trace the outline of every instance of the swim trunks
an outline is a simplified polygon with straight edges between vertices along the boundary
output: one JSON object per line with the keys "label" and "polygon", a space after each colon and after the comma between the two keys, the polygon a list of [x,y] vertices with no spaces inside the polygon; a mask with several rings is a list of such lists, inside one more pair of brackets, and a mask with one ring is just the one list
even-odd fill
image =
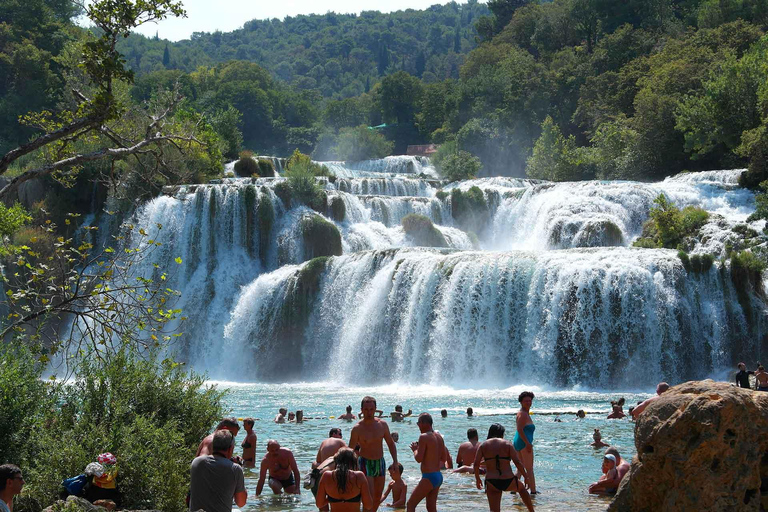
{"label": "swim trunks", "polygon": [[761,386],[756,390],[761,391],[768,391],[768,387],[763,387]]}
{"label": "swim trunks", "polygon": [[370,460],[363,457],[359,457],[359,469],[368,477],[384,477],[386,474],[386,462],[384,457],[377,460]]}
{"label": "swim trunks", "polygon": [[275,480],[281,483],[283,489],[286,489],[295,485],[295,481],[292,472],[289,477],[286,479],[281,480],[276,478],[270,477],[270,479]]}
{"label": "swim trunks", "polygon": [[443,482],[443,474],[439,471],[428,473],[422,473],[422,478],[428,480],[432,484],[433,488],[437,488],[441,486]]}

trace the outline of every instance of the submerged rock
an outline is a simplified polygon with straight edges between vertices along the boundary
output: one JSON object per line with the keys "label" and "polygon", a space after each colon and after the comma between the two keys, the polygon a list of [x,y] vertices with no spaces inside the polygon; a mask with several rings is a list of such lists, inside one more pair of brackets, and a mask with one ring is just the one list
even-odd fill
{"label": "submerged rock", "polygon": [[608,511],[633,512],[678,510],[725,511],[756,511],[768,509],[768,393],[757,392],[707,380],[682,384],[672,388],[648,406],[639,418],[635,430],[635,443],[637,452],[628,475],[623,481]]}

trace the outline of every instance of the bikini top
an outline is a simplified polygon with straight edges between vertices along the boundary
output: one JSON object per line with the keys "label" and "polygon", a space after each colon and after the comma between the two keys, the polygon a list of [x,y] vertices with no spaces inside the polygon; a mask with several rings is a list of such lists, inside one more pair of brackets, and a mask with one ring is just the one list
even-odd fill
{"label": "bikini top", "polygon": [[511,461],[511,457],[500,457],[498,454],[494,457],[484,457],[484,459],[487,463],[490,460],[494,460],[496,461],[497,471],[500,471],[500,460],[506,460]]}
{"label": "bikini top", "polygon": [[348,503],[361,502],[361,494],[360,492],[357,496],[347,499],[340,499],[334,498],[328,495],[327,496],[328,501],[331,503]]}
{"label": "bikini top", "polygon": [[243,441],[241,445],[243,449],[244,448],[247,449],[252,447],[251,443],[246,441]]}

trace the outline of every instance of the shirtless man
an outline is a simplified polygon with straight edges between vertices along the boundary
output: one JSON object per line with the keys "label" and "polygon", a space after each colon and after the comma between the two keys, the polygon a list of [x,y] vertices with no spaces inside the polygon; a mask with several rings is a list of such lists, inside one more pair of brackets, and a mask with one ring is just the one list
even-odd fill
{"label": "shirtless man", "polygon": [[[469,428],[467,432],[468,441],[463,443],[459,446],[456,458],[456,464],[458,467],[452,472],[457,473],[474,473],[474,469],[473,465],[476,453],[479,445],[478,434],[476,428]],[[481,474],[484,474],[484,469],[481,469]]]}
{"label": "shirtless man", "polygon": [[759,365],[754,375],[755,375],[757,388],[758,391],[768,391],[768,372],[766,372],[763,366]]}
{"label": "shirtless man", "polygon": [[618,477],[617,462],[615,456],[611,454],[605,454],[604,457],[601,470],[603,474],[597,482],[589,486],[588,491],[591,494],[612,495],[616,492],[620,478]]}
{"label": "shirtless man", "polygon": [[300,486],[301,478],[297,464],[293,454],[290,450],[281,447],[277,441],[270,439],[267,443],[267,452],[261,462],[260,473],[256,491],[256,496],[261,495],[267,475],[269,471],[269,486],[275,494],[281,494],[283,490],[287,493],[292,494],[300,494]]}
{"label": "shirtless man", "polygon": [[[240,426],[236,418],[232,417],[222,419],[216,427],[214,432],[221,430],[228,430],[233,434],[233,438],[239,432]],[[197,450],[195,457],[198,457],[202,455],[213,455],[212,445],[214,434],[212,433],[204,438],[201,442]]]}
{"label": "shirtless man", "polygon": [[402,422],[404,418],[412,416],[412,410],[410,409],[404,415],[402,405],[395,405],[395,411],[390,413],[392,422]]}
{"label": "shirtless man", "polygon": [[280,408],[279,411],[274,420],[275,423],[282,424],[286,422],[287,409],[283,408]]}
{"label": "shirtless man", "polygon": [[[342,438],[342,432],[340,428],[335,427],[330,430],[328,438],[322,442],[318,450],[315,462],[311,466],[315,484],[311,489],[312,493],[316,496],[320,480],[324,472],[335,469],[335,465],[333,458],[340,449],[348,447]],[[330,510],[327,506],[319,510],[324,511]]]}
{"label": "shirtless man", "polygon": [[636,420],[641,413],[646,409],[648,405],[657,399],[666,391],[671,387],[665,382],[660,382],[657,386],[656,392],[657,396],[652,397],[644,401],[638,405],[633,409],[631,414],[632,418]]}
{"label": "shirtless man", "polygon": [[618,485],[625,475],[629,472],[631,467],[629,462],[622,458],[617,448],[612,446],[607,449],[605,453],[613,455],[616,459],[616,466],[618,474],[618,482],[615,484],[618,489]]}
{"label": "shirtless man", "polygon": [[434,432],[432,416],[428,413],[421,413],[418,418],[417,425],[421,433],[418,441],[411,444],[411,448],[415,456],[415,460],[421,464],[422,478],[417,485],[407,503],[407,512],[415,512],[417,505],[426,497],[426,512],[436,512],[438,493],[443,481],[443,477],[440,471],[441,460],[445,451],[445,447],[442,437]]}
{"label": "shirtless man", "polygon": [[443,452],[441,457],[440,470],[449,469],[453,470],[453,459],[448,449],[443,436],[438,430],[434,430],[435,434],[437,434],[443,441]]}
{"label": "shirtless man", "polygon": [[[386,443],[393,460],[393,465],[397,465],[397,449],[386,422],[374,417],[377,410],[375,398],[367,396],[362,399],[361,406],[363,417],[352,429],[350,439],[349,446],[354,448],[359,453],[359,468],[366,475],[371,495],[377,497],[381,497],[384,488],[387,465],[383,455],[382,439]],[[379,500],[374,500],[373,507],[370,512],[376,512],[379,507]]]}
{"label": "shirtless man", "polygon": [[322,442],[317,453],[315,464],[319,464],[328,458],[334,456],[339,449],[347,447],[346,443],[342,440],[342,432],[340,428],[335,427],[330,429],[329,437]]}
{"label": "shirtless man", "polygon": [[342,415],[339,416],[338,419],[347,421],[351,421],[355,419],[357,419],[355,415],[355,414],[352,413],[352,407],[353,406],[349,405],[346,408],[346,413]]}
{"label": "shirtless man", "polygon": [[253,428],[255,421],[254,419],[249,417],[243,421],[243,425],[246,432],[246,437],[242,442],[241,446],[243,450],[243,456],[244,466],[248,468],[255,468],[255,456],[257,441],[257,435],[253,432]]}

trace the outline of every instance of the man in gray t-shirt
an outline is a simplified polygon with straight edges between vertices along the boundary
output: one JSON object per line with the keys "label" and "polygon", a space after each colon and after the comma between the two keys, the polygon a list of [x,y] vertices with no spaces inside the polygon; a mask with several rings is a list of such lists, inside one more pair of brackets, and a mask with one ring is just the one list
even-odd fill
{"label": "man in gray t-shirt", "polygon": [[215,432],[212,444],[213,455],[205,455],[195,458],[191,464],[190,499],[190,511],[204,510],[206,512],[231,512],[233,499],[238,507],[243,507],[247,500],[247,492],[244,485],[243,467],[230,461],[234,448],[234,436],[227,429]]}

